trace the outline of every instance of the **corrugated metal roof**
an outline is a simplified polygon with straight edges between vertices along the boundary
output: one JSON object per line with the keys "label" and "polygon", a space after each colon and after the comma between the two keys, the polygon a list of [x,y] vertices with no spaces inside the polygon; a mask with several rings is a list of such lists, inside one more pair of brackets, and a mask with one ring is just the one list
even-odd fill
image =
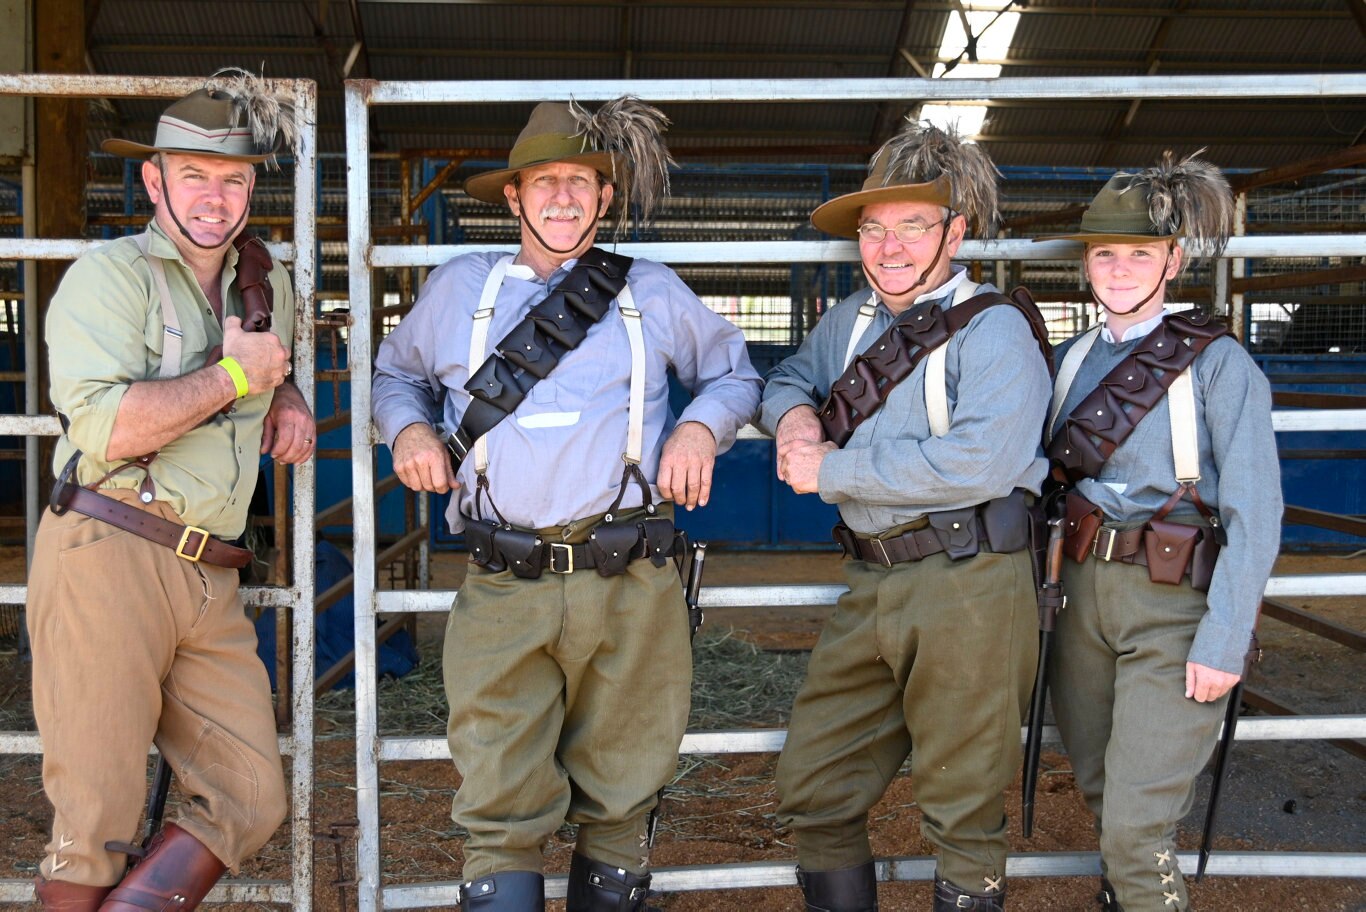
{"label": "corrugated metal roof", "polygon": [[[931,67],[953,7],[944,2],[907,3],[860,0],[819,5],[761,0],[731,4],[699,0],[604,0],[600,3],[381,3],[360,1],[364,47],[351,74],[389,80],[536,80],[550,86],[570,80],[634,78],[648,99],[648,79],[856,79],[914,75],[898,48]],[[1146,74],[1155,59],[1157,73],[1366,72],[1366,37],[1339,0],[1119,0],[1032,0],[1021,12],[1005,75],[1077,78]],[[1366,102],[1359,98],[1275,102],[1144,102],[1126,126],[1127,100],[993,106],[983,139],[1003,164],[1093,165],[1134,158],[1186,136],[1226,152],[1225,165],[1272,166],[1351,145],[1366,126]],[[198,76],[224,64],[263,66],[268,75],[313,78],[320,83],[320,148],[339,151],[343,143],[341,66],[356,40],[348,3],[260,0],[231,7],[197,0],[104,0],[89,31],[90,56],[98,73]],[[686,149],[734,148],[745,159],[771,154],[790,160],[778,147],[799,147],[813,161],[847,161],[896,126],[895,114],[916,100],[900,104],[695,104],[666,106],[675,123],[670,142]],[[459,146],[505,149],[524,121],[528,105],[389,107],[373,112],[376,148]],[[159,105],[122,101],[117,104],[123,130],[150,132]],[[321,7],[327,21],[313,22]]]}

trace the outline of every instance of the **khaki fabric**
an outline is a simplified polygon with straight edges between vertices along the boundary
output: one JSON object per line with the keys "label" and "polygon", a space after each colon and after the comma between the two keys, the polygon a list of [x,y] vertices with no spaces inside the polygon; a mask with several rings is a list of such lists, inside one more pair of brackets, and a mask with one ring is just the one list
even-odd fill
{"label": "khaki fabric", "polygon": [[[509,572],[491,573],[472,566],[449,617],[443,655],[444,677],[450,708],[448,736],[452,757],[464,779],[453,801],[452,819],[466,830],[464,881],[510,870],[542,871],[542,845],[564,821],[579,824],[577,851],[591,859],[639,874],[647,870],[646,821],[659,789],[673,777],[689,709],[692,664],[686,610],[676,568],[637,559],[622,576],[602,578],[593,569],[523,581]],[[575,523],[552,540],[583,541],[589,524]]]}
{"label": "khaki fabric", "polygon": [[1050,692],[1060,730],[1082,794],[1097,820],[1103,865],[1125,912],[1180,912],[1190,905],[1176,858],[1176,824],[1192,807],[1194,779],[1211,757],[1229,697],[1205,704],[1184,697],[1185,665],[1200,622],[1206,612],[1206,597],[1188,587],[1152,583],[1144,567],[1090,560],[1080,565],[1066,560],[1063,574],[1068,606],[1059,613]]}
{"label": "khaki fabric", "polygon": [[[27,622],[33,650],[33,702],[44,749],[43,787],[55,811],[52,836],[40,869],[44,878],[105,886],[121,879],[127,857],[103,850],[106,840],[134,841],[147,790],[148,748],[154,743],[168,759],[186,801],[174,819],[232,869],[266,842],[284,818],[288,808],[266,671],[256,654],[256,637],[238,595],[237,571],[184,561],[168,549],[73,511],[59,517],[47,511],[40,522],[29,583]],[[157,501],[144,509],[175,521],[170,506]],[[117,491],[112,496],[137,506],[134,492]]]}
{"label": "khaki fabric", "polygon": [[852,560],[845,569],[850,591],[840,600],[811,657],[807,678],[796,699],[787,741],[778,763],[779,821],[793,829],[801,868],[812,872],[846,868],[872,860],[865,819],[909,754],[915,797],[923,812],[922,834],[937,847],[939,876],[976,893],[1003,884],[1007,848],[1003,791],[1018,772],[1021,754],[1020,731],[1037,661],[1038,628],[1033,579],[1028,552],[1012,554],[983,553],[956,564],[942,554],[889,568]]}
{"label": "khaki fabric", "polygon": [[[53,298],[47,314],[45,335],[49,348],[52,403],[69,421],[69,429],[55,447],[53,471],[60,472],[76,448],[84,452],[78,475],[81,484],[90,484],[123,461],[111,463],[103,459],[123,395],[133,382],[158,379],[164,338],[161,305],[150,270],[133,237],[125,237],[85,255],[71,265]],[[207,529],[212,534],[231,539],[241,535],[256,482],[263,422],[274,394],[255,394],[237,401],[228,415],[219,414],[163,447],[150,470],[157,487],[156,499],[170,503],[183,522]],[[181,375],[205,366],[211,349],[222,344],[223,333],[203,292],[172,241],[153,223],[152,253],[164,259],[166,275],[183,331]],[[289,348],[293,340],[295,305],[288,272],[278,261],[270,274],[274,296],[271,329]],[[227,248],[222,279],[225,316],[242,316],[241,297],[231,285],[236,275],[237,251]],[[106,482],[106,488],[133,488],[142,482],[143,472],[129,469]]]}

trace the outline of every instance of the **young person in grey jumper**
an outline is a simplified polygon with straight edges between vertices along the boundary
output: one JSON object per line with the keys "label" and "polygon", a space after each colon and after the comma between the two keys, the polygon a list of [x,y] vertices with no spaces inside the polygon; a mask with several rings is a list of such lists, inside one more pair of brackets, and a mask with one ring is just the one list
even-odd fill
{"label": "young person in grey jumper", "polygon": [[[868,285],[825,313],[796,354],[782,362],[768,377],[759,422],[776,433],[778,475],[798,493],[813,493],[838,506],[856,557],[845,566],[850,592],[841,598],[812,655],[778,765],[779,821],[793,829],[807,910],[853,912],[877,909],[875,868],[867,831],[867,815],[910,754],[917,801],[923,810],[922,833],[939,849],[934,909],[1000,910],[1005,895],[1006,831],[1003,791],[1019,769],[1021,721],[1037,662],[1037,614],[1029,548],[997,552],[983,539],[973,557],[932,553],[936,515],[967,508],[963,526],[976,528],[981,506],[1013,496],[1023,510],[1024,492],[1038,494],[1047,470],[1039,442],[1049,391],[1048,368],[1026,318],[1011,306],[993,306],[977,315],[946,342],[942,384],[951,412],[946,432],[933,434],[926,399],[927,362],[917,366],[841,447],[827,437],[816,412],[853,355],[870,349],[895,320],[909,326],[976,293],[963,267],[950,264],[969,225],[987,234],[996,214],[996,171],[982,150],[932,126],[912,125],[878,150],[863,188],[818,207],[811,221],[827,233],[856,239]],[[867,550],[892,549],[909,536],[927,547],[882,560]]]}
{"label": "young person in grey jumper", "polygon": [[[1057,647],[1050,689],[1059,727],[1082,792],[1098,823],[1104,876],[1099,901],[1104,910],[1179,912],[1190,905],[1176,857],[1175,824],[1191,809],[1194,778],[1212,755],[1231,688],[1240,679],[1264,588],[1278,550],[1282,504],[1269,383],[1235,337],[1217,337],[1190,363],[1199,477],[1193,482],[1198,501],[1185,493],[1165,519],[1204,526],[1202,536],[1224,537],[1206,593],[1193,588],[1190,574],[1175,584],[1150,580],[1151,521],[1179,490],[1171,414],[1176,388],[1164,395],[1103,464],[1097,476],[1077,480],[1069,497],[1080,495],[1100,510],[1102,526],[1081,542],[1069,527],[1069,552],[1086,548],[1086,558],[1064,564],[1066,608],[1057,615]],[[1114,369],[1167,320],[1169,289],[1195,250],[1218,255],[1233,221],[1231,191],[1217,168],[1193,157],[1177,163],[1169,152],[1161,164],[1136,175],[1117,173],[1094,200],[1072,238],[1085,242],[1084,267],[1104,323],[1058,348],[1059,382],[1050,421],[1050,457],[1068,459],[1065,424],[1078,405]],[[1068,386],[1068,352],[1090,344]]]}

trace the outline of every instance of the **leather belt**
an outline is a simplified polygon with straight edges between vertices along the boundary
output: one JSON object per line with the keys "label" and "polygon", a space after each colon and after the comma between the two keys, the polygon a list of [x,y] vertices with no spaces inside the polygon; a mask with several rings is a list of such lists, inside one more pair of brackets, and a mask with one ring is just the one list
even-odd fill
{"label": "leather belt", "polygon": [[191,562],[205,562],[218,567],[239,568],[247,566],[253,558],[252,551],[228,544],[214,537],[202,528],[176,523],[81,486],[59,480],[53,492],[52,508],[59,515],[69,509],[109,524],[172,550],[178,557]]}
{"label": "leather belt", "polygon": [[898,563],[919,561],[935,554],[942,553],[945,549],[933,529],[928,527],[912,530],[895,537],[866,539],[853,536],[851,549],[855,558],[889,567]]}
{"label": "leather belt", "polygon": [[[587,543],[571,544],[551,542],[546,544],[542,553],[541,568],[555,574],[568,574],[579,570],[596,569],[597,563],[594,553]],[[629,558],[631,562],[647,557],[643,539],[638,548],[632,551]],[[672,545],[660,551],[663,557],[673,557],[676,549]]]}
{"label": "leather belt", "polygon": [[955,533],[962,532],[963,522],[967,522],[966,549],[952,548],[943,541],[944,532],[929,525],[907,531],[897,536],[882,538],[863,538],[856,535],[842,523],[835,526],[834,537],[849,557],[889,567],[900,563],[920,561],[931,556],[953,550],[949,557],[956,559],[992,550],[978,516],[966,511],[966,515],[956,522],[950,522],[948,529]]}
{"label": "leather belt", "polygon": [[1083,549],[1096,559],[1103,561],[1111,561],[1144,566],[1148,565],[1143,538],[1145,527],[1122,530],[1101,526],[1092,537],[1089,543],[1083,541],[1084,534],[1076,532],[1068,533],[1065,538],[1065,546],[1071,554],[1081,553]]}

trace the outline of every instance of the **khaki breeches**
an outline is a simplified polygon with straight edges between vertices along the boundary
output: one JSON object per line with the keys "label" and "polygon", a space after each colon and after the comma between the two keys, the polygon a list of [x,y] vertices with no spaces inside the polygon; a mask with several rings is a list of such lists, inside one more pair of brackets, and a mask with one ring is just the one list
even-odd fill
{"label": "khaki breeches", "polygon": [[[176,821],[232,869],[266,842],[285,817],[288,808],[266,670],[256,654],[256,636],[239,600],[237,571],[181,560],[172,550],[73,511],[61,516],[45,512],[40,523],[29,581],[27,623],[33,651],[33,703],[43,747],[43,784],[54,811],[52,838],[40,867],[45,878],[91,885],[110,885],[122,878],[127,856],[104,850],[106,840],[135,841],[147,789],[148,750],[154,744],[169,761],[186,800]],[[143,509],[177,521],[169,506],[157,502]],[[134,492],[110,492],[139,507]]]}

